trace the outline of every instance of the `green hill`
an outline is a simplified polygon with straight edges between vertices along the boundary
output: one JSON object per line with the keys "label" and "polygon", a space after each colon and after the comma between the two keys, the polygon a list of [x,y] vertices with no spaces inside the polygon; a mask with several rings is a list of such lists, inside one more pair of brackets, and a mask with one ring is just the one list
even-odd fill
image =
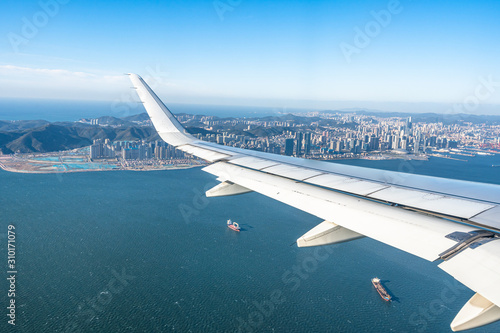
{"label": "green hill", "polygon": [[91,144],[94,139],[108,139],[114,141],[156,140],[160,139],[153,127],[120,127],[116,128],[96,126],[65,126],[49,124],[43,126],[26,130],[16,131],[0,132],[0,151],[5,154],[9,154],[17,152],[22,153],[59,151],[83,147]]}

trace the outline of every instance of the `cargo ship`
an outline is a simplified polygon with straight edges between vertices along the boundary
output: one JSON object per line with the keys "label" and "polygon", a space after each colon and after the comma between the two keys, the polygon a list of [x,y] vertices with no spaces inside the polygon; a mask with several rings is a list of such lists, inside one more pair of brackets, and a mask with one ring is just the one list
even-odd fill
{"label": "cargo ship", "polygon": [[386,301],[390,301],[391,299],[391,297],[384,287],[382,285],[379,278],[376,277],[371,280],[372,282],[372,283],[381,297]]}
{"label": "cargo ship", "polygon": [[234,222],[233,222],[229,219],[228,221],[227,219],[227,224],[228,228],[229,228],[235,231],[240,232],[240,228],[238,223]]}

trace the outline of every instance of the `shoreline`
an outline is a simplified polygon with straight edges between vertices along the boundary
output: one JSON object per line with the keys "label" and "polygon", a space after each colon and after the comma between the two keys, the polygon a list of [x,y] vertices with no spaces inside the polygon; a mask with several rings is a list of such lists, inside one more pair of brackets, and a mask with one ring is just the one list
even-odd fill
{"label": "shoreline", "polygon": [[[5,155],[3,155],[4,159],[0,157],[0,168],[4,171],[9,172],[29,174],[55,174],[70,173],[91,172],[114,171],[134,171],[138,172],[143,171],[163,171],[174,170],[187,169],[204,166],[205,165],[187,165],[183,164],[157,168],[124,168],[120,167],[116,168],[108,168],[80,169],[78,168],[66,170],[28,170],[20,168],[16,168],[5,164]],[[13,159],[13,157],[7,157],[7,159]],[[62,164],[56,164],[59,165],[64,165]]]}
{"label": "shoreline", "polygon": [[[46,155],[42,154],[38,155],[30,154],[31,156],[0,155],[0,169],[9,172],[32,174],[52,174],[109,171],[163,171],[187,169],[206,166],[206,163],[192,164],[169,164],[159,167],[148,167],[148,165],[141,165],[137,168],[131,167],[124,167],[119,163],[111,165],[108,163],[93,162],[99,166],[106,166],[108,167],[86,168],[66,167],[63,158],[83,158],[73,155],[66,155],[62,152],[55,153],[51,152]],[[360,156],[351,156],[343,158],[325,159],[313,159],[315,160],[331,162],[333,161],[352,160],[367,160],[371,161],[394,160],[415,160],[428,161],[431,157],[467,162],[468,160],[458,158],[436,153],[424,154],[419,155],[409,154],[405,155],[401,154],[389,154],[379,154]],[[41,157],[56,157],[61,158],[61,161],[47,160],[43,160],[37,159]],[[57,166],[63,166],[65,170],[57,169]],[[75,161],[74,164],[81,164]],[[70,152],[76,152],[75,149]]]}
{"label": "shoreline", "polygon": [[178,166],[169,168],[145,169],[88,169],[76,170],[54,171],[36,171],[22,170],[10,168],[0,164],[0,167],[3,171],[10,172],[28,174],[56,174],[69,173],[92,172],[115,171],[133,171],[137,172],[146,171],[144,172],[153,171],[163,171],[176,170],[187,169],[199,167],[203,165],[195,165],[182,167]]}

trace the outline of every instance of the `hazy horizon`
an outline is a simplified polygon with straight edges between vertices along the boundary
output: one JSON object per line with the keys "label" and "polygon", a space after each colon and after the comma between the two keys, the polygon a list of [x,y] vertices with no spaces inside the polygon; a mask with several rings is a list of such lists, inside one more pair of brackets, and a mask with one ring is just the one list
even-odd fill
{"label": "hazy horizon", "polygon": [[[302,101],[284,106],[278,103],[263,105],[230,104],[217,104],[203,103],[205,104],[175,102],[165,103],[173,113],[193,113],[219,116],[224,117],[246,117],[278,114],[331,111],[350,112],[362,111],[392,113],[407,113],[412,114],[433,113],[446,115],[465,114],[480,116],[485,115],[495,115],[500,116],[500,105],[482,105],[473,112],[456,112],[452,105],[444,103],[389,103],[369,104],[371,107],[363,107],[363,102],[343,102],[328,108],[328,104],[315,103],[308,101]],[[0,120],[26,120],[73,121],[83,118],[95,118],[103,116],[125,117],[146,112],[140,103],[128,100],[80,100],[46,99],[0,98]]]}

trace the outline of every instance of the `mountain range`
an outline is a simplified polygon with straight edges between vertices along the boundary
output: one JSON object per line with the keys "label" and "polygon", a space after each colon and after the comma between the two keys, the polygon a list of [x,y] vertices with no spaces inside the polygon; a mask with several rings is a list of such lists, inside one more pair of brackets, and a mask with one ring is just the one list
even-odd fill
{"label": "mountain range", "polygon": [[147,114],[142,114],[123,118],[107,117],[102,117],[98,118],[99,125],[91,125],[84,119],[77,122],[58,122],[52,123],[42,120],[0,121],[0,151],[4,154],[60,151],[88,146],[96,139],[109,139],[113,141],[159,140],[160,139],[154,128],[143,123],[149,121]]}
{"label": "mountain range", "polygon": [[[88,146],[96,139],[109,139],[113,141],[134,141],[141,140],[152,141],[160,139],[147,114],[143,113],[121,118],[106,116],[97,118],[97,125],[91,123],[96,123],[95,119],[84,119],[74,122],[50,122],[43,120],[30,120],[0,121],[0,152],[4,154],[60,151]],[[481,123],[500,124],[500,116],[455,114],[442,114],[428,113],[418,114],[375,112],[358,110],[354,113],[376,117],[407,117],[411,116],[414,122],[424,122],[428,123],[441,122],[445,124],[469,122],[474,123]],[[184,125],[191,134],[214,134],[221,129],[229,134],[244,135],[251,137],[264,137],[276,135],[286,130],[295,131],[289,127],[258,127],[247,130],[246,125],[239,124],[230,128],[220,125],[214,125],[211,131],[202,128],[201,116],[197,116],[187,121]],[[318,117],[309,117],[287,114],[280,116],[271,116],[260,118],[249,118],[264,121],[278,121],[304,124],[301,130],[313,128],[309,127],[313,121],[319,129],[328,122],[332,125],[331,121]],[[334,126],[354,128],[357,124],[353,122],[341,123],[337,122]],[[335,113],[341,111],[323,111]],[[233,118],[217,118],[221,119],[235,119]]]}

